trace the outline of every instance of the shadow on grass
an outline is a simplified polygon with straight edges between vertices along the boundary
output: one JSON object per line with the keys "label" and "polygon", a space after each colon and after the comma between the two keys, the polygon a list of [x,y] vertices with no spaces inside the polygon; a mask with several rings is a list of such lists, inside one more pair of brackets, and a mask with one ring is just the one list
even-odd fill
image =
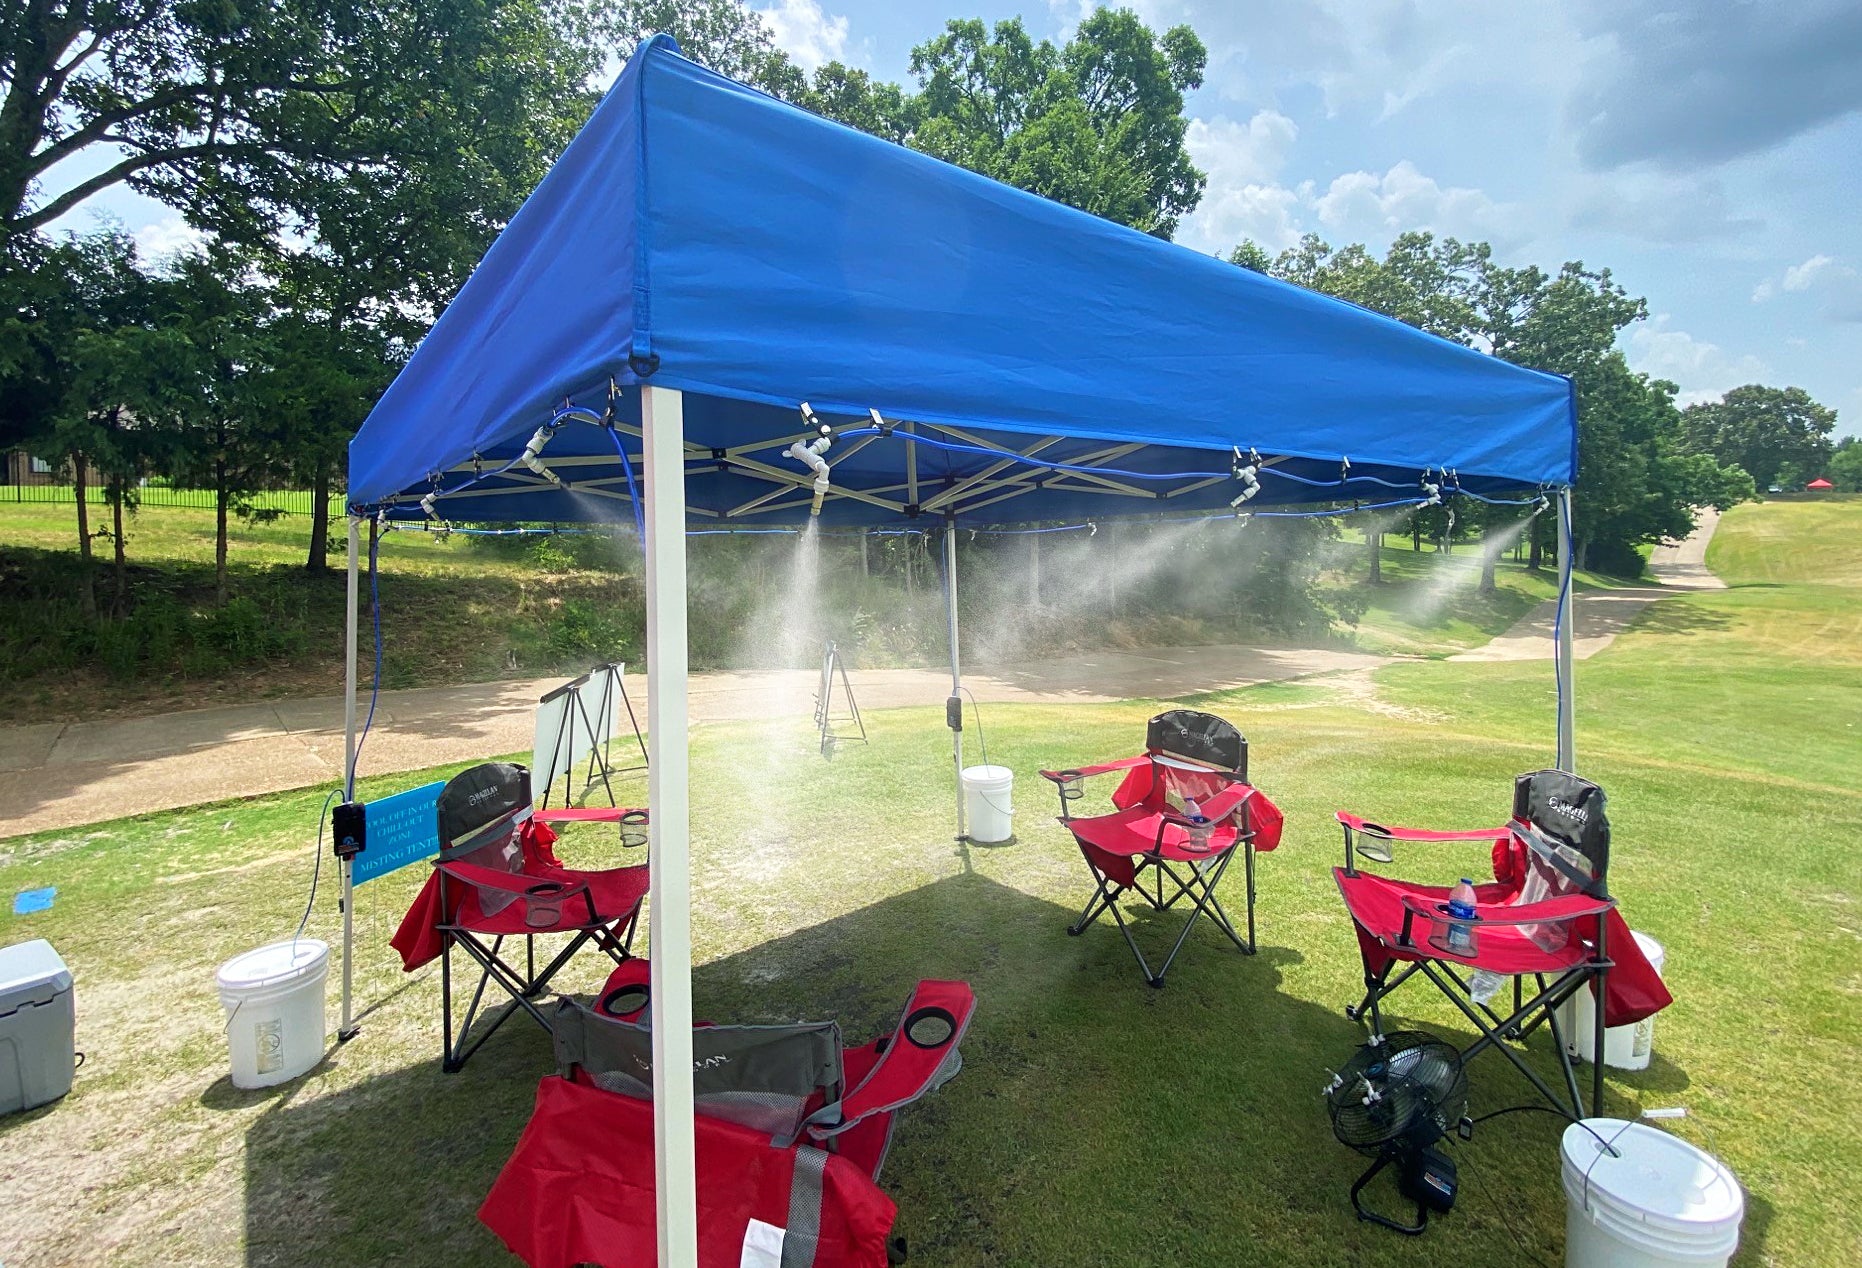
{"label": "shadow on grass", "polygon": [[1725,630],[1733,624],[1733,615],[1718,608],[1688,602],[1656,602],[1649,606],[1635,623],[1635,632],[1680,635],[1688,635]]}
{"label": "shadow on grass", "polygon": [[[924,1263],[943,1263],[954,1251],[1044,1260],[1057,1216],[1070,1238],[1100,1219],[1089,1196],[1051,1210],[1039,1194],[1057,1176],[1089,1174],[1121,1151],[1095,1138],[1099,1113],[1142,1124],[1163,1100],[1167,1119],[1207,1099],[1197,1083],[1234,1062],[1232,1054],[1206,1050],[1211,1034],[1295,1035],[1316,1046],[1297,1066],[1316,1075],[1318,1053],[1349,1049],[1356,1030],[1340,1016],[1278,994],[1279,967],[1299,958],[1275,947],[1244,959],[1206,929],[1187,946],[1165,991],[1147,989],[1115,931],[1066,938],[1071,911],[976,874],[954,876],[694,969],[694,999],[699,1015],[748,1022],[833,1016],[853,1043],[890,1030],[915,979],[956,976],[973,982],[980,999],[961,1078],[904,1116],[883,1182],[901,1204],[900,1228]],[[536,1080],[552,1068],[548,1039],[538,1028],[515,1018],[455,1076],[441,1074],[436,1054],[333,1095],[303,1101],[288,1089],[246,1094],[215,1086],[210,1103],[234,1106],[275,1098],[246,1135],[246,1239],[249,1264],[284,1266],[374,1262],[454,1264],[510,1262],[474,1214],[528,1115]],[[1149,1136],[1141,1166],[1149,1174],[1194,1168],[1192,1153],[1166,1134]],[[1116,1071],[1143,1073],[1099,1111],[1082,1115],[1079,1101],[1117,1088]],[[1244,1123],[1283,1096],[1279,1088],[1260,1085],[1245,1098],[1259,1102],[1235,1116]],[[1272,1144],[1290,1166],[1312,1150],[1284,1135]],[[1148,949],[1176,927],[1140,921],[1139,936]],[[1221,1100],[1241,1091],[1223,1072]]]}
{"label": "shadow on grass", "polygon": [[[1074,911],[977,873],[957,874],[695,968],[694,999],[698,1016],[749,1022],[835,1017],[852,1044],[890,1031],[915,979],[940,976],[971,981],[979,999],[960,1078],[902,1115],[882,1183],[901,1208],[897,1228],[923,1264],[1404,1263],[1411,1245],[1352,1219],[1345,1193],[1364,1160],[1330,1140],[1318,1089],[1363,1037],[1337,1008],[1297,999],[1282,989],[1285,975],[1311,971],[1297,952],[1271,944],[1244,958],[1205,925],[1192,936],[1163,990],[1148,989],[1115,929],[1064,936]],[[414,1063],[310,1101],[283,1090],[246,1133],[246,1262],[284,1268],[337,1263],[504,1264],[512,1261],[476,1219],[476,1210],[527,1119],[537,1079],[553,1066],[547,1036],[520,1018],[491,1039],[459,1075],[441,1075],[435,1051],[413,1053]],[[1492,1262],[1521,1230],[1555,1251],[1563,1221],[1551,1127],[1477,1133],[1483,1181],[1506,1217],[1455,1214],[1430,1233],[1443,1255]],[[1476,1086],[1495,1085],[1476,1109],[1523,1100],[1531,1089],[1490,1057]],[[1141,946],[1162,955],[1180,926],[1177,913],[1134,921]],[[1274,938],[1273,912],[1265,912],[1263,938]]]}

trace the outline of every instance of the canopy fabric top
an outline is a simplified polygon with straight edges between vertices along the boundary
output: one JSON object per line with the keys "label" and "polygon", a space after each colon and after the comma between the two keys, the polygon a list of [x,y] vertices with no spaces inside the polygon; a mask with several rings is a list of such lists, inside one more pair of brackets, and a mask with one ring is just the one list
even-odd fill
{"label": "canopy fabric top", "polygon": [[[1394,320],[1101,220],[808,113],[692,64],[662,35],[643,44],[579,135],[513,219],[372,412],[350,446],[351,506],[415,518],[426,495],[433,513],[468,521],[626,519],[638,446],[641,384],[684,390],[688,508],[695,524],[788,523],[807,515],[812,471],[782,448],[804,435],[800,402],[843,431],[831,450],[830,523],[905,523],[928,514],[976,523],[1225,507],[1240,491],[1236,467],[1260,473],[1255,506],[1411,497],[1425,479],[1471,492],[1568,486],[1576,476],[1576,413],[1570,383],[1423,333]],[[518,461],[528,441],[567,489]]]}

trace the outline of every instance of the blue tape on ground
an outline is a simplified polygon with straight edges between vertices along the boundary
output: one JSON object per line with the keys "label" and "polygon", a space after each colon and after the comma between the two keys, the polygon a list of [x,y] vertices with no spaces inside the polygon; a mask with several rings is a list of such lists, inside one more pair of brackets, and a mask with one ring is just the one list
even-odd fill
{"label": "blue tape on ground", "polygon": [[56,887],[45,887],[37,889],[25,890],[16,893],[12,909],[14,915],[23,915],[49,910],[53,905],[56,893]]}

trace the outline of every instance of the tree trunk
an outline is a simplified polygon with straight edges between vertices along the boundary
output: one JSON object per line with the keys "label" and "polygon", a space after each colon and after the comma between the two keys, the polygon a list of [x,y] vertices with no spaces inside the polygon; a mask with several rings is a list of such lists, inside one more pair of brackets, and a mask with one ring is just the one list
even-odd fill
{"label": "tree trunk", "polygon": [[229,498],[226,464],[224,458],[216,459],[215,469],[216,517],[216,598],[219,605],[224,606],[227,601],[228,508]]}
{"label": "tree trunk", "polygon": [[1494,594],[1497,588],[1497,559],[1503,547],[1483,541],[1482,548],[1482,563],[1479,592],[1486,594]]}
{"label": "tree trunk", "polygon": [[80,565],[78,579],[78,591],[81,613],[87,617],[95,617],[97,610],[96,597],[92,572],[92,543],[87,501],[87,463],[83,454],[74,452],[71,456],[79,543]]}
{"label": "tree trunk", "polygon": [[1582,571],[1589,571],[1589,561],[1590,539],[1586,536],[1578,540],[1576,553],[1575,564],[1576,569]]}
{"label": "tree trunk", "polygon": [[1419,516],[1412,514],[1410,523],[1412,539],[1412,551],[1419,553],[1421,549],[1422,527]]}
{"label": "tree trunk", "polygon": [[860,554],[863,579],[870,579],[870,563],[869,552],[870,530],[862,529],[860,533]]}
{"label": "tree trunk", "polygon": [[1543,543],[1536,523],[1529,533],[1529,549],[1527,566],[1530,571],[1537,572],[1541,570],[1543,561]]}
{"label": "tree trunk", "polygon": [[314,574],[325,572],[328,566],[330,472],[328,458],[319,458],[316,464],[312,490],[311,527],[306,570]]}
{"label": "tree trunk", "polygon": [[123,504],[126,495],[125,482],[120,478],[112,481],[111,485],[113,552],[113,615],[119,619],[125,614],[127,606],[126,551]]}
{"label": "tree trunk", "polygon": [[1369,529],[1366,533],[1369,568],[1368,580],[1373,586],[1382,582],[1381,566],[1381,547],[1382,531]]}

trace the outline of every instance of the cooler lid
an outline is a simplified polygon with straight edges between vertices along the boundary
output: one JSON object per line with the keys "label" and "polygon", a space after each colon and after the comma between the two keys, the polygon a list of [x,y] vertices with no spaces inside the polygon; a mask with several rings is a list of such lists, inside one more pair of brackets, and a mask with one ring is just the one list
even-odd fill
{"label": "cooler lid", "polygon": [[48,941],[40,939],[0,948],[0,1015],[28,1005],[43,1005],[72,988],[73,978],[63,960]]}

